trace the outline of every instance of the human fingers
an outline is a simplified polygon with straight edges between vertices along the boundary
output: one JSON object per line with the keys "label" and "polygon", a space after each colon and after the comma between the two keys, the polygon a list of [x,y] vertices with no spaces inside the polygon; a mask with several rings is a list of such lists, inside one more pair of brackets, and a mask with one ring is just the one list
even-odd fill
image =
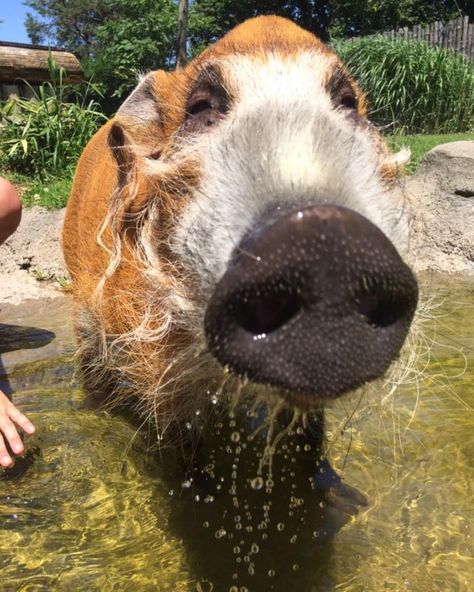
{"label": "human fingers", "polygon": [[31,421],[12,404],[10,404],[7,409],[7,413],[10,419],[16,424],[25,432],[30,435],[35,432],[35,428]]}

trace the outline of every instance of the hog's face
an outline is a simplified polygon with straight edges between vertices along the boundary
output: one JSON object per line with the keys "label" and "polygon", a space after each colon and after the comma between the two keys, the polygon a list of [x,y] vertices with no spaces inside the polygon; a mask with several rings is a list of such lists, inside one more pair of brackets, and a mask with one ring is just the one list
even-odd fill
{"label": "hog's face", "polygon": [[[153,73],[146,77],[119,110],[108,141],[126,178],[128,155],[134,163],[134,192],[128,203],[132,220],[142,220],[135,240],[140,246],[140,272],[146,279],[143,289],[152,309],[155,289],[168,322],[156,330],[155,343],[160,348],[166,335],[174,330],[186,333],[182,348],[216,368],[225,369],[258,385],[275,386],[281,395],[298,404],[309,405],[349,392],[384,374],[400,351],[417,305],[417,283],[403,259],[408,233],[402,203],[394,190],[394,179],[407,154],[392,155],[366,117],[363,95],[338,58],[311,35],[282,19],[268,16],[244,23],[183,70],[173,74]],[[118,212],[112,201],[103,231]],[[114,266],[109,266],[107,281],[113,281]],[[169,357],[180,357],[180,347],[175,347]]]}

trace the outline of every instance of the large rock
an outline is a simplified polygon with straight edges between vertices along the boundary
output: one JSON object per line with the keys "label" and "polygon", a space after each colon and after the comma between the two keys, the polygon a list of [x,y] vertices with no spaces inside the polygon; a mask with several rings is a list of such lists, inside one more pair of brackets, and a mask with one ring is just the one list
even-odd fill
{"label": "large rock", "polygon": [[460,141],[437,146],[425,156],[414,175],[406,179],[405,184],[406,194],[412,207],[412,230],[410,252],[415,269],[449,272],[467,272],[474,273],[474,141]]}

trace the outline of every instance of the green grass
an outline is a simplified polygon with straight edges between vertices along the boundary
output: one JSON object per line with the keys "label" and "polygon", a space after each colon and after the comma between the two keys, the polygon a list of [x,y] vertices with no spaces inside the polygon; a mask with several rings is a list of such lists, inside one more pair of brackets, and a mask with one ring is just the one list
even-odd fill
{"label": "green grass", "polygon": [[470,62],[452,51],[430,47],[424,42],[411,42],[375,36],[360,38],[353,42],[341,41],[335,44],[334,48],[367,95],[370,118],[377,125],[394,133],[413,134],[456,133],[470,131],[474,123],[474,71]]}
{"label": "green grass", "polygon": [[407,174],[413,173],[424,155],[433,148],[438,145],[450,142],[466,140],[474,140],[474,131],[465,133],[449,134],[423,135],[393,135],[386,138],[388,143],[393,150],[398,150],[403,147],[409,147],[412,153],[411,160],[406,169]]}
{"label": "green grass", "polygon": [[24,206],[29,207],[37,205],[50,209],[59,209],[66,205],[71,189],[73,173],[70,170],[59,176],[50,176],[44,179],[32,178],[16,173],[4,173],[5,176],[16,186],[20,193],[22,202]]}

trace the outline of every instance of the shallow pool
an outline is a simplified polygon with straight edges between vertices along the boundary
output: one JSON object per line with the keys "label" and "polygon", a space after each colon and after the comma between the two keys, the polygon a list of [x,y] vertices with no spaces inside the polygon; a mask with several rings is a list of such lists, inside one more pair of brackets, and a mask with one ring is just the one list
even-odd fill
{"label": "shallow pool", "polygon": [[383,590],[423,592],[472,590],[474,579],[473,476],[474,452],[474,284],[462,283],[456,289],[434,282],[429,291],[437,295],[427,311],[418,364],[405,376],[405,384],[384,401],[385,392],[375,392],[361,401],[347,398],[327,411],[327,429],[330,461],[345,482],[366,496],[368,504],[352,517],[351,499],[332,504],[325,496],[308,503],[307,481],[298,475],[298,460],[280,450],[271,477],[277,485],[246,495],[235,479],[240,465],[259,453],[260,442],[247,442],[236,417],[221,417],[223,444],[210,455],[225,456],[230,470],[221,495],[199,491],[180,477],[180,468],[173,466],[173,452],[151,450],[145,434],[125,419],[85,409],[83,394],[74,379],[70,357],[72,338],[68,327],[68,304],[11,308],[0,313],[0,352],[9,378],[0,383],[37,425],[37,434],[28,441],[26,457],[0,476],[0,590],[5,591],[223,591],[238,592],[271,590],[377,592]]}

